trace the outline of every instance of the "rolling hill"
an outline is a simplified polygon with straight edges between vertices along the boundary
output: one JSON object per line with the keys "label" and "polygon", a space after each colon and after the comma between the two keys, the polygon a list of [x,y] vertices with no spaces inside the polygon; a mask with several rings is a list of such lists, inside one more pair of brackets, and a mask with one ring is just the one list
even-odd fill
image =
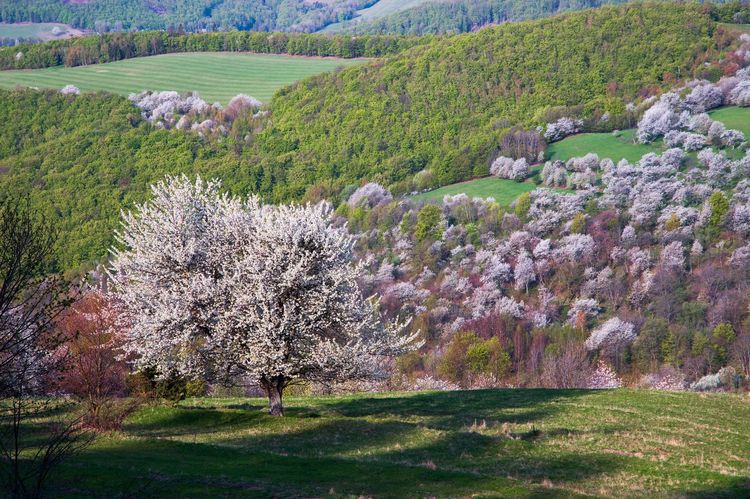
{"label": "rolling hill", "polygon": [[514,126],[531,127],[545,123],[545,112],[569,108],[572,113],[609,112],[613,128],[626,103],[644,87],[665,85],[665,75],[688,75],[719,53],[717,25],[695,5],[634,5],[610,7],[538,21],[503,25],[460,36],[442,38],[373,63],[306,80],[280,92],[272,102],[274,121],[258,138],[261,156],[283,173],[286,181],[274,183],[275,199],[302,196],[310,185],[328,185],[329,178],[338,178],[341,185],[366,178],[394,188],[396,192],[409,192],[410,187],[398,184],[423,168],[431,170],[440,186],[486,174],[490,160],[498,151],[502,136]]}
{"label": "rolling hill", "polygon": [[59,22],[69,24],[75,27],[100,31],[120,31],[134,29],[185,29],[189,31],[231,29],[266,31],[313,31],[331,23],[350,17],[356,9],[368,6],[374,0],[328,0],[324,2],[309,2],[302,0],[163,0],[146,2],[141,0],[98,0],[76,1],[42,0],[0,0],[0,21],[9,23],[24,22]]}
{"label": "rolling hill", "polygon": [[113,490],[148,497],[217,497],[278,496],[291,497],[348,496],[527,497],[579,497],[645,496],[654,497],[738,497],[747,495],[750,428],[738,423],[750,419],[750,406],[738,396],[620,390],[479,390],[463,392],[399,393],[290,398],[286,417],[274,418],[262,413],[263,399],[190,399],[175,407],[145,406],[127,420],[123,431],[100,436],[91,448],[64,464],[53,486],[61,497],[110,495]]}
{"label": "rolling hill", "polygon": [[[391,4],[390,0],[382,0],[372,7],[356,12],[354,19],[328,26],[325,30],[361,33],[420,34],[435,33],[459,33],[471,31],[486,25],[540,18],[561,13],[626,3],[634,0],[438,0],[415,2],[401,2],[399,8],[386,8]],[[731,23],[736,12],[750,13],[747,7],[731,0],[718,0],[711,3],[712,16]]]}

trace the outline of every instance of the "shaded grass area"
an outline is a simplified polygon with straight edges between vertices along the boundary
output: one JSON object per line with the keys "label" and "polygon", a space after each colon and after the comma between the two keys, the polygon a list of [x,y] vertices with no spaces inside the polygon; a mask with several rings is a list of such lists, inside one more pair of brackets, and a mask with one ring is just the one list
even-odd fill
{"label": "shaded grass area", "polygon": [[0,71],[0,88],[14,88],[18,85],[30,87],[59,89],[69,84],[75,85],[83,91],[95,91],[102,90],[126,96],[130,93],[145,90],[175,90],[180,92],[197,91],[208,102],[218,101],[225,105],[234,95],[244,93],[267,103],[277,90],[294,82],[313,75],[333,70],[339,67],[362,63],[362,60],[350,59],[298,57],[282,55],[210,52],[206,53],[180,53],[130,59],[116,62],[71,68],[63,66],[31,70]]}
{"label": "shaded grass area", "polygon": [[750,403],[741,396],[634,391],[532,390],[479,390],[459,392],[399,393],[289,399],[287,417],[273,418],[264,414],[265,402],[258,399],[190,399],[176,407],[148,406],[131,416],[123,432],[101,437],[93,447],[64,466],[54,484],[56,496],[73,497],[120,494],[142,497],[291,496],[503,496],[526,497],[617,496],[746,497],[750,492]]}
{"label": "shaded grass area", "polygon": [[413,196],[412,199],[416,201],[442,201],[445,195],[454,195],[463,193],[471,198],[476,197],[486,198],[491,197],[495,199],[499,204],[505,206],[510,205],[521,193],[532,191],[538,187],[534,182],[520,182],[492,177],[488,177],[449,185],[427,192]]}

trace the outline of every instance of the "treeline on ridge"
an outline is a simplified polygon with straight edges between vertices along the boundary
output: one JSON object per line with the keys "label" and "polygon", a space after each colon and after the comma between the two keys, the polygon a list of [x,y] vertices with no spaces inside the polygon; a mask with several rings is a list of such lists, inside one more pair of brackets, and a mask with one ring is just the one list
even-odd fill
{"label": "treeline on ridge", "polygon": [[[374,34],[379,33],[420,35],[469,32],[485,25],[541,18],[560,13],[626,3],[632,0],[461,0],[428,2],[370,21],[359,21],[356,17],[342,26],[341,31]],[[750,8],[747,3],[736,0],[716,0],[712,2],[702,2],[712,18],[718,21],[730,23],[746,23],[750,16]]]}
{"label": "treeline on ridge", "polygon": [[185,52],[211,52],[216,51],[261,53],[351,58],[364,57],[378,57],[397,53],[413,46],[430,42],[432,38],[391,36],[385,35],[361,36],[339,35],[335,36],[295,33],[268,33],[243,31],[190,34],[178,32],[151,31],[147,32],[105,34],[12,47],[0,48],[0,69],[34,69],[64,65],[73,66],[103,63],[138,57]]}

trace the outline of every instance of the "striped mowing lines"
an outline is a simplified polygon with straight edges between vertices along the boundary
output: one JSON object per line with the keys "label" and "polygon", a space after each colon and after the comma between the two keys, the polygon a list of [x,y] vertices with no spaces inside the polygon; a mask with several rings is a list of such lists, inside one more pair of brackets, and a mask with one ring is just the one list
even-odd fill
{"label": "striped mowing lines", "polygon": [[30,87],[59,89],[71,83],[83,91],[103,90],[122,95],[145,90],[173,90],[181,92],[196,91],[208,102],[218,101],[225,105],[233,96],[241,93],[253,96],[264,102],[269,102],[273,94],[279,89],[301,79],[337,68],[363,62],[350,59],[297,57],[282,55],[207,52],[198,53],[172,54],[138,58],[104,64],[70,68],[57,67],[34,70],[0,71],[0,87],[14,88],[18,85]]}

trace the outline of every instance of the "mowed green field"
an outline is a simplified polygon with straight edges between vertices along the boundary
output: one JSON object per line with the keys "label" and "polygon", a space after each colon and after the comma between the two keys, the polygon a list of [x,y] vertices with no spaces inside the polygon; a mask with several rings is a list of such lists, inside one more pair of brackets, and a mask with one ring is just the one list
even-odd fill
{"label": "mowed green field", "polygon": [[103,90],[123,95],[144,90],[175,90],[180,92],[197,91],[206,101],[226,103],[237,94],[247,94],[267,103],[278,89],[304,78],[343,66],[362,63],[361,59],[316,58],[279,55],[224,53],[197,53],[172,54],[130,59],[111,63],[79,67],[57,67],[34,70],[0,71],[0,87],[13,88],[18,85],[30,87],[59,89],[69,84],[75,85],[83,91],[94,91]]}
{"label": "mowed green field", "polygon": [[624,130],[617,137],[611,133],[585,133],[571,136],[549,145],[546,155],[547,159],[566,161],[573,157],[580,157],[592,152],[597,154],[601,159],[610,158],[616,163],[623,159],[627,159],[631,163],[637,162],[644,155],[650,152],[660,152],[664,149],[661,141],[651,144],[639,144],[635,142],[635,130]]}
{"label": "mowed green field", "polygon": [[532,191],[539,186],[531,182],[520,182],[492,177],[488,177],[469,181],[453,184],[413,196],[413,199],[419,201],[442,201],[445,195],[454,195],[463,193],[472,198],[477,197],[484,198],[493,197],[500,205],[509,206],[521,193]]}
{"label": "mowed green field", "polygon": [[146,406],[130,417],[122,431],[99,436],[92,446],[62,466],[49,491],[52,497],[363,497],[749,497],[750,488],[750,405],[746,395],[674,393],[628,390],[602,391],[566,390],[505,390],[450,392],[396,393],[329,397],[289,398],[285,418],[266,416],[264,399],[190,399],[176,407]]}

